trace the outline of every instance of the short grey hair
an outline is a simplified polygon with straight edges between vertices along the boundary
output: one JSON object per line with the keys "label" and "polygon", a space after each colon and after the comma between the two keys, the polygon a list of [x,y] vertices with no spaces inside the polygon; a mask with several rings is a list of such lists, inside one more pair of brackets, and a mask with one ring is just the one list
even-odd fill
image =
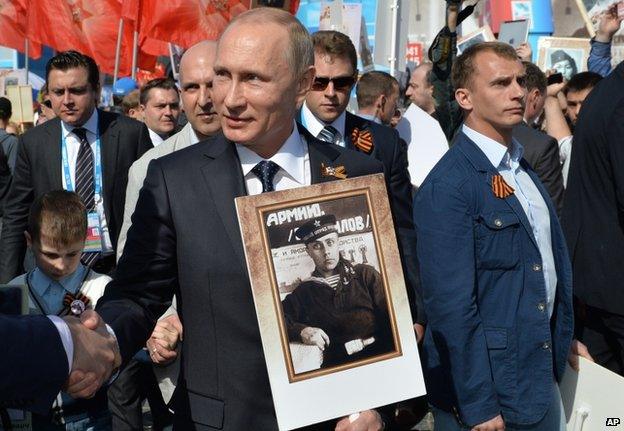
{"label": "short grey hair", "polygon": [[237,24],[247,23],[262,24],[273,23],[284,27],[287,31],[289,35],[289,52],[287,52],[287,60],[291,69],[299,77],[310,67],[314,65],[314,50],[310,34],[307,30],[294,16],[287,12],[280,9],[268,7],[263,7],[252,9],[236,16],[229,24],[225,31]]}

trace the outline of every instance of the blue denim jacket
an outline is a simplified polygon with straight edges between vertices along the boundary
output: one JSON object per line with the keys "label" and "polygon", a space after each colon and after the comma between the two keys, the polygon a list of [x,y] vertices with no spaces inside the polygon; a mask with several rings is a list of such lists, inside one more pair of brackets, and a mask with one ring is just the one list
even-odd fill
{"label": "blue denim jacket", "polygon": [[523,158],[521,164],[536,184],[549,208],[557,280],[555,308],[550,321],[546,307],[546,295],[540,255],[528,220],[517,197],[497,198],[492,191],[492,177],[498,173],[485,154],[461,131],[455,143],[431,172],[415,197],[414,210],[423,293],[428,322],[424,343],[423,365],[430,402],[438,408],[456,412],[463,423],[473,426],[502,413],[505,420],[515,424],[533,424],[542,418],[551,402],[553,382],[562,378],[572,338],[573,324],[571,267],[562,231],[550,198],[535,173]]}

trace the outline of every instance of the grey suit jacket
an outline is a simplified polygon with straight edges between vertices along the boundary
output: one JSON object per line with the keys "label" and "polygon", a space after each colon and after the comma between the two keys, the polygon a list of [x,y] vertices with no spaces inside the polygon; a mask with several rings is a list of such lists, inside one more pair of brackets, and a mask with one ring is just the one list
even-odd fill
{"label": "grey suit jacket", "polygon": [[187,123],[179,132],[170,137],[159,145],[149,150],[139,159],[134,162],[129,170],[123,219],[123,223],[118,240],[117,253],[117,261],[121,257],[126,241],[128,231],[132,223],[131,218],[134,212],[143,183],[146,176],[149,164],[153,160],[190,146],[194,139],[194,133],[190,123]]}

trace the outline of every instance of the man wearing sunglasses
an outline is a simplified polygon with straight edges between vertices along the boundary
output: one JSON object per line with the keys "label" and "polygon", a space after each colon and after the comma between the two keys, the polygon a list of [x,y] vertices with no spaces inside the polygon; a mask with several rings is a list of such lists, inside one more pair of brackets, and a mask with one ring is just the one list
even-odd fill
{"label": "man wearing sunglasses", "polygon": [[346,111],[351,92],[357,80],[357,55],[355,47],[347,35],[336,31],[320,31],[312,34],[316,74],[315,79],[302,107],[299,120],[314,136],[321,140],[365,153],[383,163],[384,171],[390,185],[389,198],[393,212],[396,231],[406,276],[406,281],[411,300],[417,338],[420,340],[424,331],[424,315],[419,287],[419,280],[415,250],[416,240],[412,218],[411,185],[407,165],[406,143],[399,138],[397,131],[393,129],[352,114]]}

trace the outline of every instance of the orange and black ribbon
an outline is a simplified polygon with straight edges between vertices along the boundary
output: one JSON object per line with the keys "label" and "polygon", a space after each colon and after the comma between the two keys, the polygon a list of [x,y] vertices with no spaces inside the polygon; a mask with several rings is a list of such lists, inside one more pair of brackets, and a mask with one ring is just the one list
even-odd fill
{"label": "orange and black ribbon", "polygon": [[493,175],[492,180],[492,188],[494,195],[498,198],[502,199],[506,198],[514,193],[514,189],[508,185],[500,174],[496,174],[498,175]]}
{"label": "orange and black ribbon", "polygon": [[346,168],[342,165],[334,167],[325,165],[324,163],[321,163],[321,175],[323,176],[334,177],[339,179],[343,179],[347,178]]}
{"label": "orange and black ribbon", "polygon": [[372,133],[367,130],[359,130],[358,128],[354,128],[351,135],[351,139],[354,146],[359,150],[368,154],[372,153],[373,146],[373,142]]}

